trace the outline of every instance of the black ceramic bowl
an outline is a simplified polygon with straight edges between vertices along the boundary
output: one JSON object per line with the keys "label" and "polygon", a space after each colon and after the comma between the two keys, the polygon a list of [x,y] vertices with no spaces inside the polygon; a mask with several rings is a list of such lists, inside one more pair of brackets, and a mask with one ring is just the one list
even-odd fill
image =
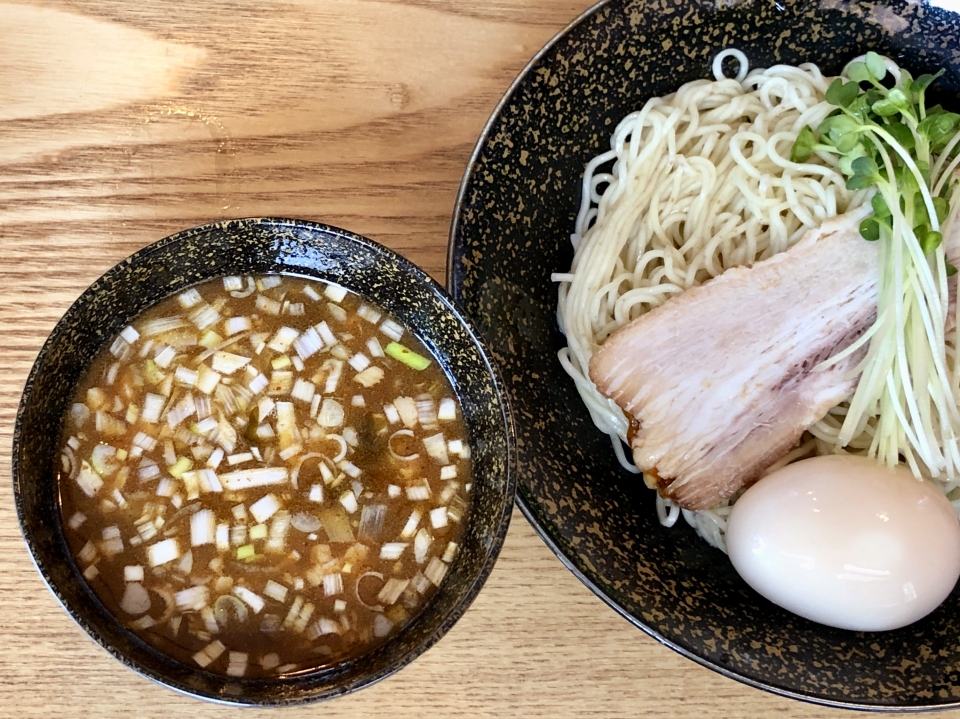
{"label": "black ceramic bowl", "polygon": [[935,612],[917,624],[889,633],[863,634],[825,628],[780,610],[751,591],[732,569],[726,557],[697,538],[686,525],[665,529],[657,522],[654,497],[635,476],[620,470],[607,438],[595,429],[572,383],[557,361],[556,352],[565,344],[556,323],[556,288],[550,281],[551,272],[568,271],[573,253],[569,241],[578,207],[582,173],[588,160],[609,147],[609,136],[619,120],[651,97],[670,93],[685,81],[711,77],[710,64],[717,51],[733,46],[745,51],[753,67],[815,61],[825,73],[837,74],[847,60],[870,49],[889,54],[917,74],[945,68],[938,99],[953,109],[960,109],[960,16],[922,2],[809,2],[798,0],[610,0],[591,9],[537,55],[510,89],[482,134],[463,181],[450,239],[448,286],[476,322],[503,370],[517,423],[519,474],[518,500],[523,512],[565,564],[598,595],[637,627],[693,660],[743,682],[788,696],[847,707],[898,709],[960,706],[960,589]]}
{"label": "black ceramic bowl", "polygon": [[[87,289],[59,322],[37,358],[23,393],[14,431],[13,474],[15,500],[21,528],[38,570],[64,608],[97,643],[131,668],[170,687],[206,699],[241,704],[277,705],[294,704],[341,695],[375,682],[404,667],[439,640],[469,607],[492,569],[507,530],[515,492],[513,430],[500,379],[472,327],[435,281],[396,253],[370,240],[324,225],[293,220],[251,219],[207,225],[185,231],[148,246],[114,267]],[[391,640],[367,655],[326,670],[282,680],[241,680],[213,674],[170,660],[124,629],[96,598],[81,577],[68,549],[60,523],[55,469],[61,421],[86,362],[140,312],[164,297],[197,282],[229,274],[279,272],[333,281],[368,298],[395,315],[425,343],[449,377],[461,403],[470,438],[474,470],[473,501],[461,549],[440,589],[421,612]]]}

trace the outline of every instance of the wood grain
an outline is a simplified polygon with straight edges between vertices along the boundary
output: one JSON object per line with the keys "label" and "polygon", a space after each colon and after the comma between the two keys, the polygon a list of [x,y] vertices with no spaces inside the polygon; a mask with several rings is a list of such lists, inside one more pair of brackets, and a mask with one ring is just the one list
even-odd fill
{"label": "wood grain", "polygon": [[[540,46],[589,5],[589,0],[294,0],[287,2],[77,0],[68,2],[0,3],[0,406],[0,455],[10,457],[12,427],[21,389],[34,357],[59,316],[89,283],[124,256],[176,230],[218,218],[273,215],[322,220],[385,242],[442,280],[447,232],[458,184],[476,138],[503,91]],[[368,689],[322,706],[285,710],[283,716],[497,717],[832,717],[853,715],[766,694],[715,674],[673,653],[626,623],[574,579],[516,512],[500,562],[474,606],[441,642],[404,671]],[[59,607],[34,570],[16,525],[8,459],[0,464],[0,717],[229,716],[235,711],[178,695],[130,672],[93,644]]]}

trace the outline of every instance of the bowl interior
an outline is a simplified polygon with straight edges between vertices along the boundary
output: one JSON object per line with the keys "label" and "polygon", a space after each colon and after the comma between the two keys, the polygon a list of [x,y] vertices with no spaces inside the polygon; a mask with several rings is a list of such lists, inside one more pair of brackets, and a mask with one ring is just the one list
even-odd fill
{"label": "bowl interior", "polygon": [[866,634],[830,629],[789,614],[759,597],[738,578],[724,555],[698,539],[687,525],[666,529],[658,525],[654,496],[637,477],[620,469],[606,436],[596,430],[555,353],[566,344],[556,325],[556,291],[550,273],[568,271],[573,254],[569,240],[579,203],[581,177],[587,161],[609,147],[609,136],[620,119],[652,97],[669,93],[686,81],[710,77],[713,55],[729,46],[744,50],[753,67],[816,61],[825,74],[836,74],[848,60],[871,49],[893,56],[916,75],[945,68],[937,100],[960,110],[960,19],[955,13],[913,2],[811,3],[794,0],[724,2],[613,0],[594,8],[538,55],[505,96],[480,140],[464,179],[451,233],[448,278],[452,292],[477,323],[504,372],[517,422],[520,506],[558,556],[604,600],[640,628],[694,660],[741,681],[789,696],[850,707],[909,708],[955,705],[960,701],[960,589],[929,617],[900,631]]}
{"label": "bowl interior", "polygon": [[[91,637],[128,666],[176,689],[208,699],[245,704],[290,704],[339,695],[372,683],[401,668],[435,643],[466,610],[491,570],[507,530],[515,489],[512,427],[498,376],[473,330],[436,282],[397,254],[373,242],[337,229],[308,222],[284,220],[239,220],[190,229],[148,247],[116,266],[85,291],[60,321],[40,353],[27,382],[14,431],[13,477],[16,506],[22,530],[36,565],[58,600]],[[80,577],[60,527],[55,469],[61,422],[75,387],[86,366],[104,345],[140,312],[161,298],[203,280],[230,274],[280,272],[334,281],[374,301],[400,319],[431,349],[458,394],[470,436],[474,475],[473,502],[461,550],[439,592],[404,630],[372,653],[333,668],[279,681],[233,679],[191,668],[167,658],[123,628],[105,609]]]}

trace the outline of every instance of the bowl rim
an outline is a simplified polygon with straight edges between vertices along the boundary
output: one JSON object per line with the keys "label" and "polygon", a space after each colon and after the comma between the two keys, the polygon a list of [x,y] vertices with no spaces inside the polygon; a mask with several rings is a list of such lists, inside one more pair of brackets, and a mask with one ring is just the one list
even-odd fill
{"label": "bowl rim", "polygon": [[[578,567],[552,536],[526,496],[523,484],[518,483],[515,501],[523,516],[554,555],[576,578],[618,615],[653,639],[684,657],[723,676],[748,686],[776,695],[815,705],[858,711],[897,713],[911,713],[955,709],[960,707],[960,700],[944,703],[930,703],[909,706],[839,700],[804,693],[771,684],[742,675],[697,654],[676,643],[628,612],[594,580]],[[607,6],[621,4],[628,0],[600,0],[585,10],[549,39],[523,67],[494,107],[473,148],[459,186],[448,236],[445,283],[456,302],[462,302],[461,277],[457,268],[458,237],[463,208],[467,201],[467,191],[478,161],[502,112],[531,74],[546,56]],[[524,470],[518,464],[518,475]]]}
{"label": "bowl rim", "polygon": [[[109,268],[80,293],[61,316],[45,339],[28,373],[15,415],[11,440],[11,476],[18,527],[32,563],[49,591],[60,606],[88,639],[129,669],[155,683],[192,698],[227,706],[292,706],[334,699],[374,684],[404,669],[437,643],[469,609],[492,572],[503,546],[510,524],[518,483],[515,423],[508,393],[500,371],[475,324],[444,287],[423,269],[390,247],[366,237],[327,223],[279,216],[252,216],[201,223],[181,230],[145,245]],[[301,691],[294,696],[250,697],[214,693],[195,689],[168,678],[115,647],[94,625],[82,622],[82,613],[69,606],[46,570],[34,538],[27,528],[22,486],[25,479],[21,456],[23,425],[29,405],[34,397],[36,379],[69,325],[82,310],[82,305],[103,288],[103,284],[168,247],[205,233],[231,234],[231,229],[259,227],[272,231],[282,228],[304,228],[312,232],[331,235],[388,259],[405,274],[423,286],[465,333],[493,389],[499,408],[497,425],[502,425],[505,451],[502,492],[497,493],[496,524],[484,547],[484,557],[477,571],[465,585],[460,599],[419,644],[407,650],[381,669],[362,675],[347,683]],[[321,276],[310,274],[312,267],[299,265],[281,273],[322,280]],[[321,670],[317,674],[356,662],[390,645],[389,641],[365,654]],[[284,681],[251,680],[265,685],[284,686]],[[72,579],[84,582],[75,565],[70,572]],[[139,643],[144,641],[124,627]],[[417,622],[422,613],[417,613],[410,624]],[[202,671],[181,662],[190,671]],[[167,657],[161,652],[151,647],[149,651]],[[220,277],[223,273],[215,273],[206,279]],[[62,528],[62,517],[58,514],[57,524]]]}

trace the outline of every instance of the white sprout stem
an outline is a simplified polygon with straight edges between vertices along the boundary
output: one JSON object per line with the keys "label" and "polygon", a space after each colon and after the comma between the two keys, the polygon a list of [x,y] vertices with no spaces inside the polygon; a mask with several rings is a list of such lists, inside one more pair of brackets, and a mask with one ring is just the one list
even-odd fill
{"label": "white sprout stem", "polygon": [[[935,182],[934,192],[937,196],[942,192],[944,184],[949,179],[960,164],[960,153],[949,164],[943,174],[938,176]],[[960,132],[958,132],[954,141],[960,141]]]}
{"label": "white sprout stem", "polygon": [[[942,188],[942,183],[944,178],[949,176],[953,169],[950,169],[946,172],[942,172],[945,163],[947,163],[951,154],[960,142],[960,132],[957,132],[939,155],[933,166],[931,175],[933,183],[935,187],[935,194],[939,195]],[[959,154],[950,165],[950,168],[955,168],[960,159]]]}
{"label": "white sprout stem", "polygon": [[870,341],[879,330],[883,323],[883,317],[878,314],[877,320],[873,323],[869,329],[854,342],[842,351],[821,362],[813,368],[813,372],[823,371],[845,359],[856,352]]}
{"label": "white sprout stem", "polygon": [[[958,467],[957,435],[960,422],[944,348],[945,309],[947,301],[945,254],[941,243],[931,259],[925,255],[911,227],[912,210],[901,211],[898,196],[893,187],[883,182],[880,189],[892,215],[892,234],[883,240],[877,320],[867,333],[871,338],[867,357],[862,364],[862,374],[837,438],[838,445],[843,446],[862,432],[871,416],[879,416],[869,453],[885,464],[894,465],[903,457],[915,475],[921,476],[921,464],[934,477],[945,471],[948,477],[954,477]],[[878,137],[886,139],[915,175],[935,231],[939,229],[931,196],[915,164],[885,131],[872,129],[877,135],[867,134],[877,148],[889,179],[894,177],[891,157]]]}
{"label": "white sprout stem", "polygon": [[[922,174],[908,152],[885,130],[878,126],[870,126],[870,131],[882,137],[898,154],[912,173],[917,181],[919,187],[931,222],[931,226],[934,231],[939,231],[940,227],[932,200],[932,196],[928,188]],[[892,173],[888,177],[893,177]]]}

